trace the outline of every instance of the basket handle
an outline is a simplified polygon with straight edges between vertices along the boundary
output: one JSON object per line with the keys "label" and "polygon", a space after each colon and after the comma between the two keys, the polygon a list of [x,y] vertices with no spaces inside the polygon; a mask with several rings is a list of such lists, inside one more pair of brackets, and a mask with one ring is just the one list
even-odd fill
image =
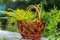
{"label": "basket handle", "polygon": [[38,19],[41,23],[41,15],[40,17],[41,13],[38,7],[34,5],[29,5],[26,9],[27,12],[28,10],[29,12],[30,8],[34,8],[36,10],[38,17]]}

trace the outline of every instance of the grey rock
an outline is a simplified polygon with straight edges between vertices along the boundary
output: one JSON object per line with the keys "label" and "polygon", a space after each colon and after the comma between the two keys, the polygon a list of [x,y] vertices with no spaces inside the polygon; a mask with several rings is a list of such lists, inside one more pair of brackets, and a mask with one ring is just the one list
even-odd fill
{"label": "grey rock", "polygon": [[[22,39],[22,36],[18,33],[6,31],[0,30],[0,40],[2,38],[6,38],[8,40],[28,40],[26,39]],[[46,38],[41,38],[41,40],[49,40]]]}

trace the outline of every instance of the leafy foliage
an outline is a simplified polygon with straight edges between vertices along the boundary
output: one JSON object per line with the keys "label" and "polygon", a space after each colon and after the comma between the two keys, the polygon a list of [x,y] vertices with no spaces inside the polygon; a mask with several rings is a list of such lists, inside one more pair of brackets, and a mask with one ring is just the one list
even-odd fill
{"label": "leafy foliage", "polygon": [[[57,10],[56,6],[54,9],[50,10],[50,12],[45,12],[47,11],[42,10],[42,13],[41,17],[42,15],[42,20],[46,23],[46,27],[45,25],[46,29],[44,33],[45,37],[46,37],[50,38],[48,39],[55,40],[56,37],[58,39],[59,36],[57,35],[60,35],[60,31],[58,31],[60,28],[58,29],[57,30],[58,25],[57,27],[58,23],[60,23],[60,10]],[[51,39],[51,38],[52,38],[53,39]]]}
{"label": "leafy foliage", "polygon": [[[36,18],[36,14],[33,12],[28,12],[24,10],[20,9],[18,9],[12,12],[7,12],[7,11],[3,13],[8,15],[14,18],[11,19],[16,18],[13,20],[18,21],[22,21],[20,22],[25,21],[30,21],[34,20],[32,19],[37,20]],[[34,14],[35,14],[35,15],[34,16]]]}
{"label": "leafy foliage", "polygon": [[6,30],[13,32],[19,32],[18,29],[17,22],[10,22],[11,20],[11,18],[8,22],[7,29]]}

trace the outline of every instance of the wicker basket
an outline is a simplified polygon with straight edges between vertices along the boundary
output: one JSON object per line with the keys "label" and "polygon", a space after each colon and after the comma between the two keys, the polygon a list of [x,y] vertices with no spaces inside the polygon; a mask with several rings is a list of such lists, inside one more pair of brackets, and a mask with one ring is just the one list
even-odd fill
{"label": "wicker basket", "polygon": [[40,14],[41,14],[39,9],[37,9],[39,8],[33,5],[29,5],[31,6],[28,6],[26,10],[29,11],[30,8],[34,8],[36,10],[38,18],[38,21],[26,22],[18,22],[18,27],[19,31],[21,34],[23,38],[33,40],[40,40],[40,37],[41,39],[45,26],[44,28],[45,24],[41,21],[41,17]]}

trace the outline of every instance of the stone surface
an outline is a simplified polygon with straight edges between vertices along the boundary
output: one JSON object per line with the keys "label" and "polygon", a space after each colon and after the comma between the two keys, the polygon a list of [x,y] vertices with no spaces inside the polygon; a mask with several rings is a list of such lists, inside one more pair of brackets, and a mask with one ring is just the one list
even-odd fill
{"label": "stone surface", "polygon": [[[0,30],[0,38],[6,38],[8,40],[25,40],[23,39],[22,39],[21,35],[18,33],[5,31]],[[46,38],[41,38],[41,40],[49,40]]]}

